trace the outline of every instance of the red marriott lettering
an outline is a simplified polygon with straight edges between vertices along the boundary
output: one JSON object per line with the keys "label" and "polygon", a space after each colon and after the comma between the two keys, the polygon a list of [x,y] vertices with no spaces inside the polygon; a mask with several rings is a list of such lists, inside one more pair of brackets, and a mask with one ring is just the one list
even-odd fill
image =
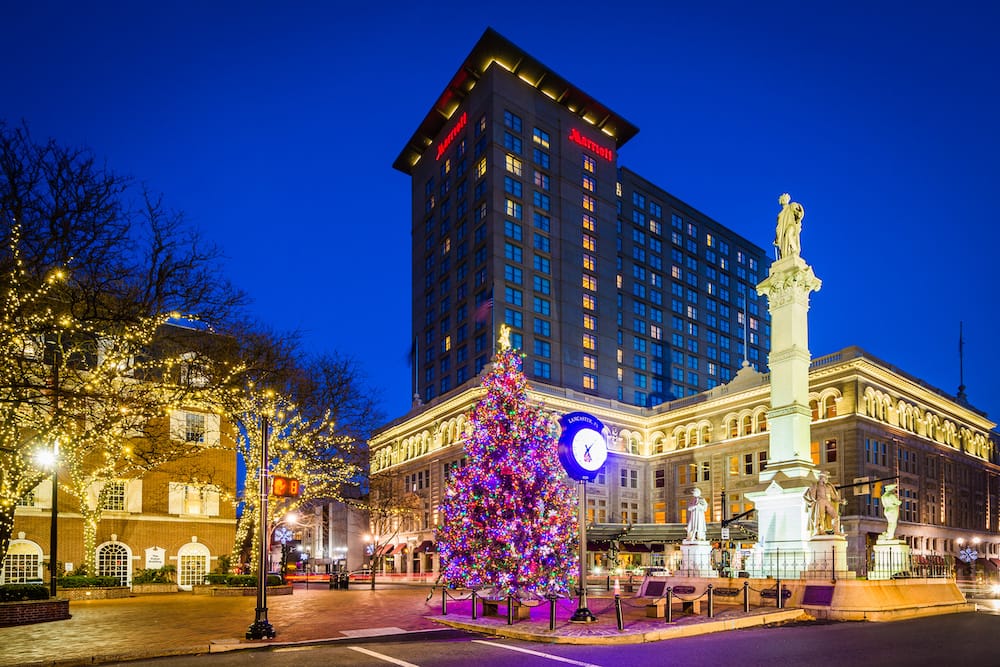
{"label": "red marriott lettering", "polygon": [[609,161],[613,161],[614,157],[612,149],[601,146],[594,141],[580,134],[578,130],[573,128],[568,136],[569,140],[595,153],[599,156]]}
{"label": "red marriott lettering", "polygon": [[466,127],[467,121],[467,114],[463,111],[456,124],[448,134],[437,147],[436,156],[436,160],[439,160],[440,158],[462,130]]}

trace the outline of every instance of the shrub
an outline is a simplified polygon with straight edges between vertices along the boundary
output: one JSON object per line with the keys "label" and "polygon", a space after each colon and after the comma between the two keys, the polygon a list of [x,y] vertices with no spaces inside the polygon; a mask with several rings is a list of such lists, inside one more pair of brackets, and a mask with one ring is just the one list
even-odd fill
{"label": "shrub", "polygon": [[167,584],[174,583],[173,575],[176,570],[175,566],[171,565],[165,565],[164,567],[156,569],[139,569],[133,577],[132,584]]}
{"label": "shrub", "polygon": [[58,585],[63,588],[103,587],[121,587],[121,582],[117,577],[107,576],[97,576],[93,577],[87,576],[64,576],[58,580]]}
{"label": "shrub", "polygon": [[49,590],[45,585],[35,584],[8,584],[0,586],[0,602],[11,602],[31,600],[47,600],[49,597]]}

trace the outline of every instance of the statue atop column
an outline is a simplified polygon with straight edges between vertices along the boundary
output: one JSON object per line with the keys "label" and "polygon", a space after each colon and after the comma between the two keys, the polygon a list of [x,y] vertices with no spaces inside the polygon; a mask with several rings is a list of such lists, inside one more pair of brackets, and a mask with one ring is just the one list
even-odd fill
{"label": "statue atop column", "polygon": [[792,202],[789,193],[784,193],[778,198],[782,208],[777,217],[776,238],[774,244],[778,249],[781,258],[801,254],[800,236],[804,209],[798,202]]}

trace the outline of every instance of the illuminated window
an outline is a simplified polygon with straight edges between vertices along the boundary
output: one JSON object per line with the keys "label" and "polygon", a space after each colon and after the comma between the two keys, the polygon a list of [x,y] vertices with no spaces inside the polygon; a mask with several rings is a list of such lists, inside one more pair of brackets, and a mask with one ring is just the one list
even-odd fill
{"label": "illuminated window", "polygon": [[619,367],[617,369],[617,380],[622,383],[624,375],[623,368]]}
{"label": "illuminated window", "polygon": [[655,325],[650,325],[650,337],[654,340],[662,340],[662,327]]}
{"label": "illuminated window", "polygon": [[617,351],[617,361],[618,363],[622,363],[623,359],[623,350],[619,348]]}
{"label": "illuminated window", "polygon": [[623,285],[623,278],[621,274],[616,275],[616,285],[618,289],[622,289]]}
{"label": "illuminated window", "polygon": [[596,300],[594,296],[590,294],[583,294],[583,308],[590,310],[595,310],[596,306]]}
{"label": "illuminated window", "polygon": [[593,192],[596,188],[596,182],[594,178],[585,175],[582,179],[582,185],[585,190]]}
{"label": "illuminated window", "polygon": [[583,354],[583,365],[585,369],[592,370],[596,370],[597,362],[597,357],[593,355],[587,354]]}
{"label": "illuminated window", "polygon": [[450,351],[452,343],[450,334],[444,337],[442,343],[442,347],[444,352]]}
{"label": "illuminated window", "polygon": [[597,281],[596,277],[586,274],[582,275],[582,287],[591,291],[597,292]]}
{"label": "illuminated window", "polygon": [[446,254],[450,251],[451,247],[451,243],[450,238],[445,238],[442,243],[442,254]]}
{"label": "illuminated window", "polygon": [[[505,159],[505,166],[506,170],[518,176],[522,176],[522,161],[510,154],[506,154]],[[486,168],[486,162],[484,157],[480,162],[482,166],[482,172],[481,174],[477,165],[477,178],[485,174]]]}
{"label": "illuminated window", "polygon": [[583,316],[583,324],[585,329],[592,330],[596,330],[596,319],[593,315],[585,314]]}
{"label": "illuminated window", "polygon": [[595,374],[584,373],[583,376],[583,385],[585,389],[592,390],[596,390],[597,386],[597,378]]}
{"label": "illuminated window", "polygon": [[584,234],[582,238],[583,249],[593,252],[596,252],[596,238],[588,234]]}
{"label": "illuminated window", "polygon": [[533,142],[545,148],[550,148],[550,137],[548,133],[538,128],[533,128]]}
{"label": "illuminated window", "polygon": [[596,336],[589,334],[583,334],[582,341],[584,349],[591,350],[596,350]]}
{"label": "illuminated window", "polygon": [[505,211],[506,215],[519,220],[522,218],[522,205],[519,203],[505,198]]}
{"label": "illuminated window", "polygon": [[534,174],[533,181],[536,187],[538,187],[546,191],[550,190],[550,180],[549,176],[536,170],[535,169]]}
{"label": "illuminated window", "polygon": [[475,172],[475,178],[479,179],[485,175],[487,170],[487,162],[485,156],[476,163]]}
{"label": "illuminated window", "polygon": [[594,158],[587,155],[583,155],[583,169],[590,173],[596,173],[596,162]]}
{"label": "illuminated window", "polygon": [[588,211],[592,212],[596,212],[596,200],[592,197],[588,195],[583,195],[582,202],[583,208]]}
{"label": "illuminated window", "polygon": [[126,509],[125,496],[125,482],[121,480],[112,480],[107,482],[101,492],[102,501],[102,509],[109,511],[123,511]]}
{"label": "illuminated window", "polygon": [[595,217],[584,213],[582,223],[584,229],[592,232],[596,230],[596,221]]}
{"label": "illuminated window", "polygon": [[585,253],[583,256],[583,268],[590,271],[595,271],[596,262],[594,256]]}

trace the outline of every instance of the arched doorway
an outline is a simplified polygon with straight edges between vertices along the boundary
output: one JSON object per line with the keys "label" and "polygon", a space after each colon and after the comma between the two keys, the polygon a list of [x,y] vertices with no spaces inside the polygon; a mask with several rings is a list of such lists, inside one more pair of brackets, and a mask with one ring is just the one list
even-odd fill
{"label": "arched doorway", "polygon": [[0,570],[0,584],[26,583],[43,579],[42,566],[42,549],[38,544],[22,538],[11,540]]}
{"label": "arched doorway", "polygon": [[181,590],[191,591],[193,585],[202,584],[206,575],[209,571],[210,555],[209,549],[203,544],[193,541],[182,546],[178,552],[178,585]]}
{"label": "arched doorway", "polygon": [[104,543],[98,546],[96,552],[97,576],[108,576],[117,578],[121,586],[130,586],[131,574],[131,553],[127,545],[118,542],[113,535],[113,541]]}

